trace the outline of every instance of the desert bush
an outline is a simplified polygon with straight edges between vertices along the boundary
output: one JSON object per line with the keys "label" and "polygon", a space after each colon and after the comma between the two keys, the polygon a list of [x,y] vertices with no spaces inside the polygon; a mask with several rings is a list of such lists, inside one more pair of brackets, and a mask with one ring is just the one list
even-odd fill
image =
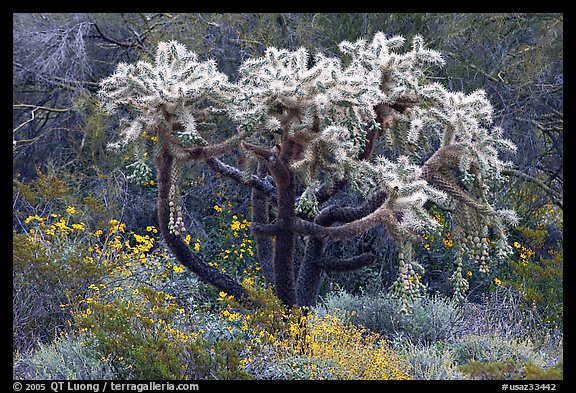
{"label": "desert bush", "polygon": [[362,327],[343,321],[338,317],[333,315],[325,315],[321,317],[312,314],[298,324],[290,324],[288,331],[288,335],[274,343],[277,347],[273,355],[275,368],[274,376],[290,376],[290,378],[317,379],[361,379],[366,380],[411,379],[409,371],[409,365],[404,362],[381,336]]}
{"label": "desert bush", "polygon": [[461,371],[467,374],[469,378],[474,379],[518,380],[554,380],[563,379],[563,364],[562,360],[556,365],[552,367],[543,368],[531,362],[526,363],[522,366],[511,360],[505,360],[501,361],[489,362],[472,361],[459,367]]}
{"label": "desert bush", "polygon": [[46,344],[40,343],[35,351],[16,354],[13,364],[13,378],[29,380],[82,380],[105,379],[115,379],[117,375],[114,368],[109,359],[97,357],[96,353],[86,344],[85,339],[82,335],[64,334],[57,337],[52,343]]}
{"label": "desert bush", "polygon": [[535,380],[563,380],[563,359],[561,358],[555,365],[551,367],[543,368],[539,366],[532,363],[526,364],[524,370],[524,379]]}
{"label": "desert bush", "polygon": [[221,293],[219,298],[225,306],[222,313],[230,332],[245,342],[245,351],[242,363],[244,369],[258,379],[276,379],[280,378],[301,379],[410,379],[408,365],[396,354],[384,337],[362,326],[353,324],[336,315],[325,314],[321,315],[309,310],[298,307],[289,308],[268,288],[260,288],[249,282],[246,287],[257,307],[252,310],[245,309],[227,294]]}
{"label": "desert bush", "polygon": [[535,307],[527,305],[521,293],[520,293],[505,282],[501,285],[493,288],[491,292],[482,296],[480,302],[464,302],[462,307],[463,317],[465,321],[465,333],[482,335],[491,334],[498,334],[506,338],[512,338],[521,339],[527,337],[533,337],[534,344],[557,348],[562,346],[562,329],[554,324],[548,324],[544,315]]}
{"label": "desert bush", "polygon": [[481,335],[473,334],[465,335],[451,343],[451,347],[454,352],[456,361],[460,364],[464,364],[472,361],[476,361],[485,363],[506,361],[510,361],[522,368],[528,362],[532,362],[539,365],[542,361],[540,354],[536,351],[533,342],[527,337],[522,339],[516,338],[506,338],[499,334],[485,334]]}
{"label": "desert bush", "polygon": [[[563,247],[561,239],[552,239],[547,227],[539,223],[538,228],[520,227],[517,230],[524,240],[514,242],[515,254],[510,264],[511,270],[508,280],[510,286],[518,291],[524,301],[523,307],[536,309],[541,316],[541,323],[551,326],[556,325],[561,327],[563,322]],[[545,247],[545,243],[554,243]]]}
{"label": "desert bush", "polygon": [[406,341],[398,351],[399,355],[410,365],[411,373],[414,379],[423,380],[454,380],[465,379],[466,375],[459,369],[453,349],[441,342],[433,343],[428,345],[424,344],[414,344]]}
{"label": "desert bush", "polygon": [[[157,239],[154,235],[156,228],[149,226],[147,235],[139,235],[132,232],[121,241],[119,235],[113,244],[117,253],[114,270],[108,275],[87,285],[87,297],[69,306],[75,328],[87,336],[86,340],[98,355],[109,359],[116,369],[119,376],[124,379],[211,379],[247,378],[247,374],[239,369],[239,352],[241,347],[238,343],[219,334],[212,334],[218,340],[209,340],[195,309],[191,304],[197,304],[202,293],[196,280],[190,277],[181,265],[172,261],[163,247],[155,247]],[[117,226],[124,225],[116,221]]]}
{"label": "desert bush", "polygon": [[88,284],[108,274],[111,266],[101,262],[94,248],[90,249],[89,244],[94,236],[88,229],[85,223],[76,219],[76,208],[68,206],[64,215],[53,213],[44,218],[37,215],[29,216],[23,221],[28,231],[24,233],[13,232],[13,335],[15,349],[27,350],[37,341],[47,343],[61,330],[66,330],[69,313],[61,307],[71,301],[78,301],[83,298]]}
{"label": "desert bush", "polygon": [[462,312],[460,304],[456,301],[446,297],[438,296],[428,296],[415,301],[409,314],[402,312],[402,305],[395,299],[386,296],[360,295],[356,296],[340,291],[334,291],[327,295],[318,308],[319,312],[336,313],[343,313],[346,319],[355,324],[362,324],[371,330],[385,335],[391,339],[408,340],[414,342],[431,343],[448,338],[464,329]]}

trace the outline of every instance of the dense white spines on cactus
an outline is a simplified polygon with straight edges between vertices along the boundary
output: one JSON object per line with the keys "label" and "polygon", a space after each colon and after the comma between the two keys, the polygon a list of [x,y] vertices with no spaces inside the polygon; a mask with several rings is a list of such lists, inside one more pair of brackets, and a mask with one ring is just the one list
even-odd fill
{"label": "dense white spines on cactus", "polygon": [[[293,51],[269,47],[263,57],[245,61],[240,68],[239,89],[230,112],[232,117],[237,121],[250,124],[250,130],[260,126],[262,131],[277,135],[283,130],[290,135],[306,140],[303,156],[293,164],[293,168],[308,185],[315,175],[311,173],[315,168],[333,170],[336,181],[344,177],[351,179],[362,171],[355,167],[359,152],[365,144],[367,131],[379,126],[375,109],[381,103],[392,104],[420,89],[420,81],[424,74],[423,65],[428,64],[439,66],[445,64],[439,53],[425,48],[421,37],[414,37],[411,50],[405,53],[397,52],[404,45],[404,38],[400,36],[387,37],[379,31],[369,43],[361,39],[353,43],[345,41],[339,45],[340,51],[350,59],[345,66],[339,58],[318,54],[311,56],[306,48],[300,48]],[[286,119],[289,113],[293,115],[289,123]]]}
{"label": "dense white spines on cactus", "polygon": [[409,128],[407,138],[411,143],[415,143],[422,133],[427,133],[440,139],[441,147],[452,146],[459,149],[463,152],[460,167],[461,172],[466,174],[472,164],[476,165],[483,176],[488,177],[498,174],[501,169],[510,164],[499,159],[499,150],[515,152],[516,148],[513,143],[502,136],[502,129],[498,127],[488,128],[492,123],[493,109],[486,97],[485,91],[477,90],[469,94],[458,92],[450,92],[438,83],[433,83],[422,87],[419,92],[422,98],[428,103],[427,107],[421,106],[416,106],[410,109],[408,114]]}
{"label": "dense white spines on cactus", "polygon": [[376,180],[377,188],[385,191],[389,195],[388,204],[390,209],[403,214],[398,229],[404,232],[413,231],[419,232],[435,230],[438,224],[423,206],[427,201],[431,201],[440,206],[447,206],[449,202],[448,196],[443,192],[433,187],[421,177],[421,167],[411,162],[409,156],[401,156],[395,161],[381,156],[376,158],[376,162],[372,169]]}
{"label": "dense white spines on cactus", "polygon": [[117,66],[115,73],[101,82],[99,96],[103,109],[110,113],[122,108],[130,111],[132,115],[129,125],[121,131],[120,146],[129,143],[137,139],[146,127],[154,127],[163,122],[166,113],[174,115],[174,121],[180,122],[184,127],[183,135],[195,140],[199,138],[194,125],[194,121],[188,107],[201,99],[208,98],[218,101],[225,97],[224,89],[228,82],[228,77],[217,70],[216,64],[213,60],[199,61],[196,54],[187,50],[183,45],[175,41],[159,43],[153,63],[146,61],[140,61],[133,65],[121,63]]}

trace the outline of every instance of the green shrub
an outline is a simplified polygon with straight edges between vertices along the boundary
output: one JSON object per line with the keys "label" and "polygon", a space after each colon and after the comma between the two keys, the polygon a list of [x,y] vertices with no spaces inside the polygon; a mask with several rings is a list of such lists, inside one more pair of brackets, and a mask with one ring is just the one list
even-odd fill
{"label": "green shrub", "polygon": [[539,365],[543,360],[538,352],[535,348],[530,338],[518,339],[520,338],[507,338],[499,334],[470,334],[463,336],[451,343],[451,347],[454,351],[456,361],[460,364],[464,364],[472,361],[476,361],[486,363],[495,362],[510,361],[521,367],[528,362],[533,362]]}
{"label": "green shrub", "polygon": [[524,379],[531,380],[563,380],[563,359],[559,359],[561,360],[553,367],[543,368],[530,362],[525,365],[524,372]]}
{"label": "green shrub", "polygon": [[497,362],[486,362],[472,361],[459,367],[461,371],[465,373],[471,378],[484,380],[488,379],[497,380],[563,380],[563,364],[561,360],[555,367],[543,368],[530,362],[522,366],[511,360],[505,360]]}
{"label": "green shrub", "polygon": [[465,379],[465,375],[460,371],[456,362],[454,351],[449,346],[442,343],[436,343],[429,345],[414,344],[407,342],[400,348],[399,353],[409,364],[411,368],[411,374],[415,379],[422,380],[454,380]]}
{"label": "green shrub", "polygon": [[459,369],[466,374],[470,379],[481,380],[506,380],[519,379],[519,375],[521,371],[521,366],[513,361],[509,360],[490,362],[482,362],[474,360],[460,366]]}
{"label": "green shrub", "polygon": [[562,326],[563,318],[563,246],[561,242],[556,243],[553,249],[545,249],[545,243],[549,237],[547,229],[542,226],[540,228],[534,229],[526,227],[521,227],[517,230],[522,236],[524,240],[520,242],[513,242],[516,251],[514,260],[510,263],[511,271],[508,281],[510,286],[517,290],[523,296],[525,307],[536,309],[541,316],[542,324]]}
{"label": "green shrub", "polygon": [[255,246],[250,228],[251,223],[243,214],[232,211],[233,205],[221,192],[216,196],[222,201],[214,205],[209,213],[208,234],[209,239],[204,247],[199,241],[194,244],[195,248],[202,251],[210,266],[215,267],[240,281],[246,277],[250,277],[261,283],[260,267],[256,259]]}
{"label": "green shrub", "polygon": [[62,335],[49,344],[40,344],[35,351],[24,354],[16,354],[13,366],[13,378],[31,380],[82,380],[105,379],[115,379],[117,375],[110,361],[106,359],[99,359],[92,349],[87,346],[82,336],[76,335]]}
{"label": "green shrub", "polygon": [[27,233],[13,233],[13,337],[15,349],[27,351],[36,341],[47,343],[59,332],[68,328],[69,313],[61,307],[72,300],[78,301],[83,298],[88,284],[106,275],[110,267],[97,262],[95,252],[88,249],[87,242],[91,236],[87,231],[85,224],[74,220],[69,213],[65,216],[54,213],[48,217],[30,216],[25,220],[29,227]]}
{"label": "green shrub", "polygon": [[429,296],[415,301],[409,314],[404,314],[401,310],[401,305],[397,300],[384,296],[377,297],[368,295],[354,296],[342,291],[335,291],[328,294],[323,300],[321,305],[317,307],[319,312],[336,313],[342,313],[353,323],[362,325],[373,331],[384,334],[390,338],[396,338],[407,339],[414,342],[431,343],[448,338],[464,329],[461,307],[455,300],[440,296]]}

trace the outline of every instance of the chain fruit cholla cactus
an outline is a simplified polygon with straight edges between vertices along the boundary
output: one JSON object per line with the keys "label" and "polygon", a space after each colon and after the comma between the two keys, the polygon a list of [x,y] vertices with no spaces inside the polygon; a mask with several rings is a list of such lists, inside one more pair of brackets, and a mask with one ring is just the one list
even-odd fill
{"label": "chain fruit cholla cactus", "polygon": [[[432,204],[451,213],[457,257],[453,283],[460,292],[466,289],[466,279],[461,275],[463,258],[474,260],[485,271],[491,258],[504,258],[510,253],[505,226],[516,221],[513,211],[499,210],[490,204],[491,189],[507,164],[498,158],[499,149],[514,151],[515,145],[502,137],[502,129],[492,126],[492,108],[482,90],[470,94],[449,91],[439,84],[429,82],[427,69],[445,64],[439,53],[426,48],[420,35],[413,38],[409,50],[401,51],[406,41],[400,36],[389,37],[378,31],[371,41],[340,42],[341,58],[309,53],[304,47],[296,50],[268,48],[262,57],[243,61],[235,83],[219,71],[214,60],[202,61],[177,41],[159,43],[154,60],[118,65],[115,73],[101,83],[99,94],[103,108],[110,113],[122,110],[128,114],[118,140],[111,147],[131,149],[136,153],[135,175],[150,176],[151,167],[144,157],[154,157],[157,173],[159,223],[168,246],[178,259],[201,278],[236,298],[245,298],[246,290],[229,276],[208,265],[181,239],[185,228],[181,214],[179,184],[183,163],[204,162],[210,170],[252,188],[252,226],[259,258],[266,281],[285,304],[313,305],[322,272],[357,270],[375,262],[374,255],[367,253],[342,260],[325,254],[325,242],[354,238],[381,224],[399,244],[399,276],[391,291],[409,304],[410,299],[422,293],[423,285],[418,279],[423,269],[413,257],[422,237],[438,225],[427,210]],[[223,141],[218,130],[200,130],[195,119],[217,115],[226,115],[237,127],[232,136]],[[356,207],[337,206],[331,197],[346,189],[363,194],[365,203]],[[241,169],[226,164],[217,158],[236,151],[244,155],[248,165]],[[304,253],[298,260],[295,245],[304,238]],[[388,155],[373,157],[380,141]],[[154,151],[146,154],[151,134],[155,137]],[[487,235],[497,240],[487,247]]]}

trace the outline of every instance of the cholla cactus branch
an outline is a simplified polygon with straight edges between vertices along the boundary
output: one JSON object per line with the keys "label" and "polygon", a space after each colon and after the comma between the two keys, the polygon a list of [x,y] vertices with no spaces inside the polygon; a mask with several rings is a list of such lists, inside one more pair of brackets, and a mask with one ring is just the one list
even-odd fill
{"label": "cholla cactus branch", "polygon": [[163,237],[170,249],[181,263],[193,272],[197,274],[202,280],[219,288],[240,301],[247,301],[248,295],[246,291],[242,286],[229,276],[212,267],[198,257],[181,237],[168,230],[170,217],[169,194],[173,184],[171,177],[172,167],[175,163],[174,157],[166,146],[161,149],[156,159],[156,164],[158,171],[158,212],[159,226],[162,232]]}
{"label": "cholla cactus branch", "polygon": [[[256,252],[257,258],[261,265],[262,269],[262,273],[267,283],[273,286],[274,282],[273,259],[273,254],[274,246],[272,240],[266,236],[260,236],[254,234],[256,242]],[[271,197],[257,188],[253,188],[251,197],[252,203],[252,225],[267,225],[269,222],[269,201]],[[259,163],[255,174],[261,178],[268,174],[264,164]],[[275,191],[272,198],[276,198]]]}
{"label": "cholla cactus branch", "polygon": [[391,233],[395,234],[399,233],[397,229],[399,222],[393,211],[385,207],[379,207],[377,210],[357,220],[339,226],[331,227],[325,227],[305,220],[297,219],[294,224],[294,229],[298,234],[316,237],[327,240],[343,240],[352,239],[373,228],[379,225],[384,225]]}
{"label": "cholla cactus branch", "polygon": [[133,116],[129,127],[120,132],[121,144],[127,144],[139,138],[146,127],[153,127],[164,122],[165,112],[172,114],[175,122],[184,125],[186,134],[193,138],[201,139],[196,133],[192,115],[187,107],[204,99],[209,99],[221,103],[226,101],[226,89],[229,84],[226,76],[218,71],[214,61],[199,61],[196,54],[187,50],[183,45],[175,41],[161,42],[158,46],[154,62],[140,61],[134,65],[122,63],[117,66],[115,73],[100,83],[99,97],[103,109],[109,113],[126,108]]}
{"label": "cholla cactus branch", "polygon": [[209,145],[205,146],[195,146],[183,149],[187,156],[187,160],[206,160],[210,158],[219,157],[223,155],[231,152],[235,149],[235,145],[245,136],[245,132],[241,131],[234,135],[230,138],[218,144]]}
{"label": "cholla cactus branch", "polygon": [[276,188],[272,181],[268,176],[263,178],[253,175],[247,177],[244,173],[237,168],[226,164],[216,158],[212,157],[206,160],[207,165],[215,172],[223,176],[231,179],[237,182],[237,183],[246,185],[266,195],[269,199],[270,203],[275,204],[277,195]]}
{"label": "cholla cactus branch", "polygon": [[[367,255],[355,260],[342,262],[338,260],[323,259],[322,255],[325,241],[315,235],[311,235],[306,238],[304,255],[299,268],[297,279],[297,303],[304,306],[310,306],[313,304],[318,292],[321,273],[325,271],[339,270],[337,269],[331,269],[330,264],[342,267],[347,266],[351,270],[367,265],[373,262],[374,258]],[[314,219],[315,224],[326,227],[328,227],[338,222],[343,223],[354,221],[369,214],[381,206],[386,197],[384,193],[378,192],[362,205],[359,207],[339,207],[332,205],[323,209]]]}
{"label": "cholla cactus branch", "polygon": [[343,272],[357,270],[364,267],[368,266],[374,263],[376,259],[374,255],[370,253],[363,253],[363,254],[348,258],[343,259],[334,257],[326,257],[322,258],[317,261],[317,266],[323,270],[327,272]]}

